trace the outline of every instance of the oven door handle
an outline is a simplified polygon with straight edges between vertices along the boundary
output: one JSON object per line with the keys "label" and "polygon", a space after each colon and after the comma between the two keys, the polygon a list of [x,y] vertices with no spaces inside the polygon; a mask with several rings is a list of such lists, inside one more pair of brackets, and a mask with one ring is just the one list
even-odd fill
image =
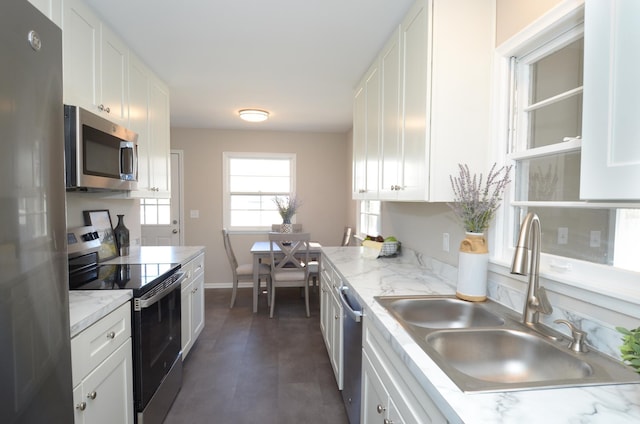
{"label": "oven door handle", "polygon": [[156,293],[151,294],[148,298],[143,297],[135,300],[135,310],[138,311],[145,308],[149,307],[156,303],[174,290],[178,285],[179,287],[186,276],[186,272],[178,272],[173,275],[177,275],[177,278],[163,289]]}
{"label": "oven door handle", "polygon": [[345,292],[348,290],[348,286],[343,286],[338,289],[340,299],[343,306],[343,309],[347,316],[351,318],[354,322],[360,322],[363,315],[362,311],[357,311],[353,309],[346,298]]}

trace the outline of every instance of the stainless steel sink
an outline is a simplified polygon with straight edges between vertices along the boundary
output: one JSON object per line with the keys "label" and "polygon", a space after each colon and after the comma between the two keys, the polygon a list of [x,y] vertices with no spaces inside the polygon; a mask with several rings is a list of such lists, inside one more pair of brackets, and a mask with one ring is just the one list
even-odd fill
{"label": "stainless steel sink", "polygon": [[473,303],[454,298],[444,297],[425,297],[403,298],[385,297],[377,300],[398,319],[414,326],[437,329],[500,326],[504,324],[504,320],[487,309],[483,303]]}
{"label": "stainless steel sink", "polygon": [[509,383],[546,382],[559,380],[587,378],[593,374],[593,369],[588,363],[559,349],[541,338],[521,331],[500,329],[494,330],[466,331],[453,332],[449,331],[434,332],[425,339],[452,367],[469,376],[490,382]]}
{"label": "stainless steel sink", "polygon": [[487,392],[613,384],[640,383],[640,375],[620,362],[592,350],[586,353],[575,353],[568,348],[569,338],[553,341],[520,322],[516,313],[490,300],[482,303],[470,303],[459,300],[452,296],[384,296],[375,298],[403,326],[422,349],[430,356],[461,390],[468,392]]}

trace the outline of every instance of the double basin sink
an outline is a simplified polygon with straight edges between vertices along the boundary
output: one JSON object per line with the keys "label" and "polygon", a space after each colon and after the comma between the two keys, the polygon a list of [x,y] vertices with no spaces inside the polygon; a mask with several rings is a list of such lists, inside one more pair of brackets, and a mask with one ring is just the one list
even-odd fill
{"label": "double basin sink", "polygon": [[407,331],[417,343],[464,392],[486,392],[612,384],[640,383],[640,375],[620,362],[592,350],[585,353],[576,353],[568,348],[570,337],[554,341],[521,323],[515,313],[503,306],[490,300],[479,303],[466,302],[451,296],[381,296],[375,298]]}

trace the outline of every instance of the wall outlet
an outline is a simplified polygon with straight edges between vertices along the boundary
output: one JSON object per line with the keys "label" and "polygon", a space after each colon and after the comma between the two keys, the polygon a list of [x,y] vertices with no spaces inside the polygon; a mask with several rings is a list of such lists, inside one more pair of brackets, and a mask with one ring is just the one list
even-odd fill
{"label": "wall outlet", "polygon": [[564,245],[568,243],[568,228],[566,227],[559,227],[557,231],[557,244],[560,245]]}
{"label": "wall outlet", "polygon": [[601,233],[602,232],[594,230],[590,231],[590,247],[596,248],[600,247],[601,243]]}
{"label": "wall outlet", "polygon": [[442,250],[446,252],[449,252],[450,248],[450,237],[449,233],[443,233],[442,242]]}

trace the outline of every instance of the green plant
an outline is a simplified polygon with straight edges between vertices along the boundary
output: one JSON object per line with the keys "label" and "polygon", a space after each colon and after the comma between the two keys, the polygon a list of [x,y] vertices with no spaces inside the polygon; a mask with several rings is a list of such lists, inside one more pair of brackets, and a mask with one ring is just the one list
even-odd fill
{"label": "green plant", "polygon": [[629,330],[622,327],[616,327],[616,330],[625,336],[622,338],[623,344],[620,349],[622,360],[632,367],[638,372],[640,373],[640,328]]}

